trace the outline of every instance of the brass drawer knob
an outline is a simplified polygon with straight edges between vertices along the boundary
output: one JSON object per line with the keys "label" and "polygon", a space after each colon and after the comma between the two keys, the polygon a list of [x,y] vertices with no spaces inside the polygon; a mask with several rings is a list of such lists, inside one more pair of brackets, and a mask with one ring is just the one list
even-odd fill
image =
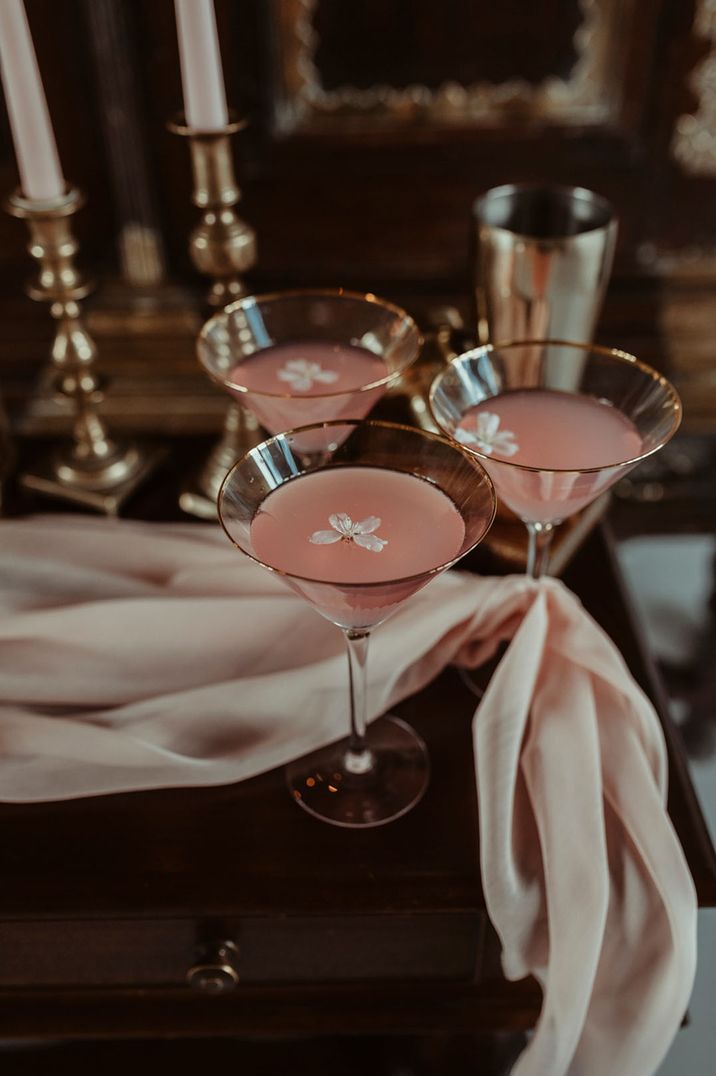
{"label": "brass drawer knob", "polygon": [[232,941],[222,941],[205,949],[198,962],[188,969],[186,980],[191,989],[204,994],[225,994],[235,989],[239,982],[238,949]]}

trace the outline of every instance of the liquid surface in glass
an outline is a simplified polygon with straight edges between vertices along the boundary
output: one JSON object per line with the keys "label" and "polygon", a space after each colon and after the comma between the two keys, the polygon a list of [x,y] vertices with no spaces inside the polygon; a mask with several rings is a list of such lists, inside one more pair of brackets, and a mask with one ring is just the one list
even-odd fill
{"label": "liquid surface in glass", "polygon": [[332,467],[300,476],[279,486],[266,497],[251,524],[251,541],[256,558],[279,570],[325,582],[351,584],[387,582],[427,572],[458,556],[464,540],[466,526],[452,500],[434,484],[411,474],[375,467]]}
{"label": "liquid surface in glass", "polygon": [[554,390],[534,388],[506,392],[483,401],[464,414],[456,431],[456,438],[468,447],[494,458],[545,470],[576,470],[614,466],[637,456],[643,451],[643,442],[633,423],[614,406],[586,395]]}
{"label": "liquid surface in glass", "polygon": [[305,341],[273,345],[257,352],[232,368],[227,379],[256,392],[292,395],[313,396],[335,392],[354,391],[386,376],[389,371],[383,358],[360,346],[326,341]]}
{"label": "liquid surface in glass", "polygon": [[389,371],[383,358],[362,347],[325,341],[308,341],[275,345],[258,352],[234,367],[228,376],[228,381],[248,388],[246,393],[234,391],[235,398],[249,406],[261,424],[273,434],[295,427],[330,420],[364,418],[385,392],[386,384],[359,391],[364,386],[386,377]]}

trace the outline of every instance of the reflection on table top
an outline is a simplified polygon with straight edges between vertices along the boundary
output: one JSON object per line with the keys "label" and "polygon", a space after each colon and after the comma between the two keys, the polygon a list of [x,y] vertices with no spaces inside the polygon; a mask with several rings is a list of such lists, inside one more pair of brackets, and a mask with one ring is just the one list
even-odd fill
{"label": "reflection on table top", "polygon": [[685,746],[689,768],[712,839],[716,842],[716,535],[686,533],[635,537],[619,542],[618,557],[644,629],[648,645],[662,677],[669,700],[671,716],[678,727]]}
{"label": "reflection on table top", "polygon": [[[618,558],[667,693],[670,711],[684,745],[688,769],[712,841],[716,843],[716,535],[699,529],[694,532],[657,534],[627,538],[618,543]],[[713,1000],[716,987],[716,910],[704,908],[700,913],[697,977],[689,1009],[689,1024],[680,1031],[659,1071],[659,1076],[682,1076],[710,1071],[716,1042],[713,1020]],[[709,509],[701,503],[693,506],[700,515]],[[680,523],[688,528],[689,512],[685,512]]]}

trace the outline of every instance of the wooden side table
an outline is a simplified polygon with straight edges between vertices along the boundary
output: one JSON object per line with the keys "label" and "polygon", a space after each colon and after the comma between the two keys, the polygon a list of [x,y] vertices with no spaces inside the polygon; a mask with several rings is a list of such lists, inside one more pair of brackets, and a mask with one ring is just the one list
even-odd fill
{"label": "wooden side table", "polygon": [[[278,770],[236,785],[108,796],[60,803],[0,806],[3,887],[0,891],[0,1039],[61,1039],[225,1035],[445,1035],[523,1029],[534,1025],[542,999],[533,980],[510,984],[501,976],[498,941],[487,919],[479,876],[477,814],[470,728],[474,703],[454,670],[446,670],[433,684],[398,709],[428,740],[434,775],[425,799],[409,815],[386,827],[360,832],[324,826],[294,807]],[[619,645],[634,675],[660,705],[659,689],[621,588],[605,529],[596,530],[570,566],[566,580]],[[670,809],[704,903],[716,898],[714,855],[672,727],[663,715],[671,762]]]}

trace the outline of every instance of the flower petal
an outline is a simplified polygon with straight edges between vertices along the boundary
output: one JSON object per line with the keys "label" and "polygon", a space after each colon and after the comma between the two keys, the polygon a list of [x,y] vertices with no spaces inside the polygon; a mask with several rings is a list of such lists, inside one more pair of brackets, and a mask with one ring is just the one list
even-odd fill
{"label": "flower petal", "polygon": [[313,544],[332,544],[342,540],[342,535],[334,530],[320,530],[315,532],[310,536],[309,541]]}
{"label": "flower petal", "polygon": [[500,418],[497,414],[486,411],[479,413],[477,424],[477,431],[478,435],[488,441],[492,441],[497,433],[500,425]]}
{"label": "flower petal", "polygon": [[356,523],[353,527],[353,534],[370,534],[379,528],[381,524],[381,519],[378,517],[370,516],[360,522]]}
{"label": "flower petal", "polygon": [[277,372],[278,379],[289,382],[292,387],[301,390],[309,389],[313,383],[310,377],[304,373],[296,371],[289,371],[284,369]]}
{"label": "flower petal", "polygon": [[453,435],[457,441],[463,444],[472,445],[477,444],[477,438],[475,434],[469,430],[463,427],[457,427]]}
{"label": "flower petal", "polygon": [[373,534],[354,534],[353,541],[359,546],[373,552],[381,552],[384,546],[388,544],[388,541]]}
{"label": "flower petal", "polygon": [[511,456],[519,451],[519,445],[514,439],[514,434],[510,431],[501,431],[493,441],[493,446],[496,451],[505,456]]}
{"label": "flower petal", "polygon": [[347,537],[351,537],[353,533],[353,524],[350,516],[345,513],[337,513],[329,516],[329,522],[331,526],[343,536]]}
{"label": "flower petal", "polygon": [[320,363],[302,358],[287,360],[282,370],[277,371],[277,378],[283,381],[289,382],[293,390],[299,392],[309,391],[313,387],[314,382],[331,383],[337,380],[339,376],[337,372],[323,369]]}

